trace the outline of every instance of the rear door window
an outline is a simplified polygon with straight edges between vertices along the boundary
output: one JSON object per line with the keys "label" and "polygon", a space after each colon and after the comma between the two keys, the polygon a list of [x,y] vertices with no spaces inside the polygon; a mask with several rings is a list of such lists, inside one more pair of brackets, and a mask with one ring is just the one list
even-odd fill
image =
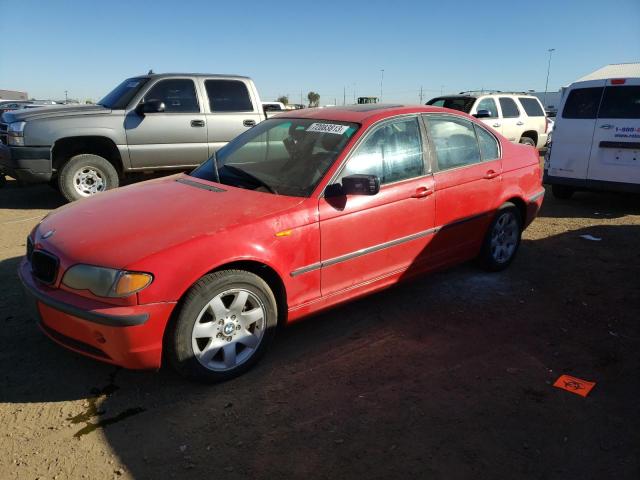
{"label": "rear door window", "polygon": [[476,111],[477,112],[481,110],[486,110],[490,112],[490,118],[499,118],[497,107],[494,99],[490,98],[484,98],[479,102],[477,106]]}
{"label": "rear door window", "polygon": [[545,114],[538,100],[528,97],[519,97],[518,99],[520,102],[526,113],[530,117],[544,117]]}
{"label": "rear door window", "polygon": [[520,116],[519,110],[514,100],[508,97],[500,97],[499,101],[502,112],[503,118],[516,118]]}
{"label": "rear door window", "polygon": [[473,124],[466,120],[460,118],[446,117],[426,116],[427,123],[435,151],[438,169],[439,171],[475,164],[481,162],[481,156]]}
{"label": "rear door window", "polygon": [[599,118],[640,119],[640,86],[613,86],[604,88],[604,94],[598,115]]}
{"label": "rear door window", "polygon": [[209,101],[210,112],[251,112],[254,110],[247,87],[243,82],[235,80],[205,80],[205,87]]}
{"label": "rear door window", "polygon": [[562,114],[562,118],[581,119],[595,119],[597,114],[600,101],[603,91],[603,87],[593,87],[589,88],[578,88],[571,90],[565,104]]}
{"label": "rear door window", "polygon": [[487,161],[494,160],[500,158],[500,152],[498,142],[494,136],[478,125],[474,125],[476,132],[481,154],[482,161]]}

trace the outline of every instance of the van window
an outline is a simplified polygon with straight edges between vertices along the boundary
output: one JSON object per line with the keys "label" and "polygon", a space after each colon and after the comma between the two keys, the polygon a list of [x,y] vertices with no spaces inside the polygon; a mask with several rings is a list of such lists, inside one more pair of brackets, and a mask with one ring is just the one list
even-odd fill
{"label": "van window", "polygon": [[490,118],[498,118],[498,114],[497,107],[494,100],[491,98],[484,98],[479,102],[477,106],[476,111],[482,110],[486,110],[490,112]]}
{"label": "van window", "polygon": [[205,80],[205,87],[209,100],[210,112],[249,112],[253,111],[253,106],[246,86],[243,82],[235,80]]}
{"label": "van window", "polygon": [[541,117],[546,116],[538,100],[528,97],[520,97],[518,98],[526,113],[530,117]]}
{"label": "van window", "polygon": [[502,111],[503,118],[516,118],[520,116],[519,110],[514,100],[510,98],[506,97],[500,97],[499,101]]}
{"label": "van window", "polygon": [[598,117],[603,118],[640,119],[640,86],[616,86],[614,87],[605,87],[604,94]]}
{"label": "van window", "polygon": [[598,109],[603,90],[603,87],[594,87],[590,88],[579,88],[571,90],[565,104],[562,114],[562,118],[581,119],[595,119],[597,114]]}

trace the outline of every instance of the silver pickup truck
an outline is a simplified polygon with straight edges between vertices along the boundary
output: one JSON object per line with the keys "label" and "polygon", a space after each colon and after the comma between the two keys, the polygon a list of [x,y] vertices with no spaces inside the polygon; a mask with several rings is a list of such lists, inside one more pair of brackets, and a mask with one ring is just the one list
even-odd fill
{"label": "silver pickup truck", "polygon": [[95,105],[74,105],[8,112],[3,114],[0,125],[0,175],[7,174],[25,183],[50,182],[70,201],[89,196],[118,186],[124,177],[133,173],[163,170],[184,170],[198,165],[236,136],[265,118],[258,93],[251,78],[239,76],[196,74],[150,74],[127,79]]}

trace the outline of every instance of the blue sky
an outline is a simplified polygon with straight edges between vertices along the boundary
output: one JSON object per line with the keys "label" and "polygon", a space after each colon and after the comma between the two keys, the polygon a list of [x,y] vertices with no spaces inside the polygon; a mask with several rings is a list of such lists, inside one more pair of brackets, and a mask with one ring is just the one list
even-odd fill
{"label": "blue sky", "polygon": [[548,90],[554,90],[608,63],[640,61],[640,0],[592,1],[539,0],[535,2],[497,1],[376,1],[196,1],[0,0],[1,27],[4,48],[0,52],[0,89],[26,90],[36,98],[63,98],[66,89],[70,98],[97,100],[126,77],[144,73],[150,68],[157,72],[237,73],[253,77],[264,100],[271,100],[281,94],[289,94],[291,102],[299,102],[301,92],[318,91],[324,104],[342,101],[344,87],[349,100],[355,94],[380,96],[380,70],[384,68],[383,101],[417,102],[421,85],[425,101],[436,95],[469,89],[492,88],[504,90],[544,90],[549,47],[554,49]]}

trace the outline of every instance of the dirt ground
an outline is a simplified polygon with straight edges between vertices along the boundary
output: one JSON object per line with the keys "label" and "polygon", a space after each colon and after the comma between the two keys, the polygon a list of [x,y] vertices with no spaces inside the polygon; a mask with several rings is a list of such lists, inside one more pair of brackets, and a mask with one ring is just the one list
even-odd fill
{"label": "dirt ground", "polygon": [[[640,197],[583,193],[561,203],[548,195],[540,216],[526,232],[518,257],[506,272],[488,275],[470,264],[414,281],[301,322],[281,331],[265,359],[247,375],[222,385],[204,386],[185,382],[167,369],[159,372],[125,371],[78,356],[55,345],[40,333],[25,306],[16,270],[29,230],[50,210],[63,202],[48,186],[19,188],[11,181],[0,193],[0,475],[1,479],[104,478],[267,478],[579,479],[639,479],[640,470]],[[551,386],[564,373],[598,383],[586,399]],[[588,234],[601,240],[583,239]]]}

